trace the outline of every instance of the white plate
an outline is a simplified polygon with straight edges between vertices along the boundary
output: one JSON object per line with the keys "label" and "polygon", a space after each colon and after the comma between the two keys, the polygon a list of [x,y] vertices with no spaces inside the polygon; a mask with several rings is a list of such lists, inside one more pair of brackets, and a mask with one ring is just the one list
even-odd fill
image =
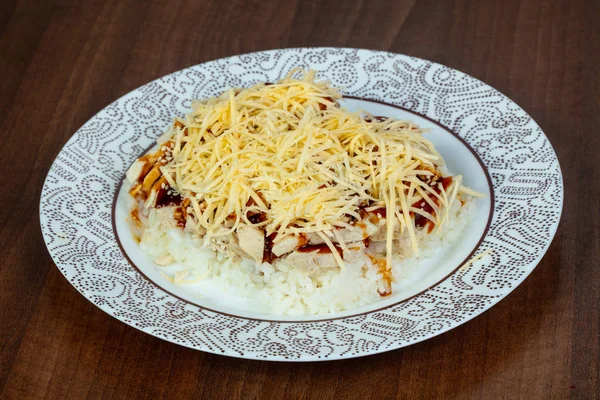
{"label": "white plate", "polygon": [[[402,55],[366,50],[329,48],[271,50],[208,62],[163,77],[127,94],[98,113],[69,140],[51,167],[41,196],[40,217],[43,234],[51,256],[65,277],[89,300],[118,319],[155,336],[200,350],[246,358],[305,361],[356,357],[398,348],[426,339],[453,328],[483,312],[513,290],[536,266],[552,240],[560,218],[563,194],[562,177],[554,151],[542,131],[522,109],[494,89],[465,74],[434,63]],[[452,173],[465,175],[466,185],[489,195],[478,202],[476,215],[456,246],[442,251],[394,288],[394,294],[367,307],[319,317],[276,317],[247,300],[212,293],[207,285],[177,286],[164,279],[137,246],[126,223],[126,211],[119,185],[129,164],[150,147],[175,116],[187,112],[192,99],[213,96],[232,86],[245,87],[257,82],[278,80],[295,66],[316,69],[319,76],[344,89],[346,107],[411,120],[432,130],[427,134],[445,158]],[[465,268],[458,268],[473,255],[488,250],[493,252]]]}

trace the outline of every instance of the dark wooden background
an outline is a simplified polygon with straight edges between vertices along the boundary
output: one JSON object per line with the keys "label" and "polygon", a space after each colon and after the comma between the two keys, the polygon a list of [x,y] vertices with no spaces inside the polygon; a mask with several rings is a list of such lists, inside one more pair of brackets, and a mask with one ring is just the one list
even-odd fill
{"label": "dark wooden background", "polygon": [[[147,1],[3,0],[0,6],[0,126],[2,142],[0,161],[0,241],[3,254],[0,263],[0,397],[8,399],[56,398],[321,398],[420,398],[529,399],[600,398],[600,216],[600,156],[600,5],[598,1],[360,1],[303,0],[274,2],[262,0]],[[234,54],[283,47],[323,45],[383,49],[429,59],[466,72],[501,90],[529,112],[547,134],[558,154],[564,174],[566,198],[560,229],[543,261],[520,287],[488,312],[455,330],[414,346],[370,357],[336,362],[293,364],[247,361],[211,355],[167,343],[129,327],[100,311],[75,291],[53,265],[42,241],[38,219],[38,201],[45,174],[63,144],[85,121],[116,98],[153,79],[191,65]]]}

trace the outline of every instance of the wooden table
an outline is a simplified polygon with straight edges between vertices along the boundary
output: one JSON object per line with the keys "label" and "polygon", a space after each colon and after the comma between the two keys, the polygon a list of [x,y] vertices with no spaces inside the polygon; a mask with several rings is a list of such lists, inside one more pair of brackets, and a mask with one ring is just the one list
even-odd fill
{"label": "wooden table", "polygon": [[[527,399],[600,398],[600,244],[600,185],[597,176],[600,171],[600,1],[408,1],[404,2],[362,1],[194,1],[180,2],[127,0],[123,1],[7,0],[0,7],[0,122],[2,131],[0,237],[5,252],[0,265],[0,392],[5,399],[56,398],[320,398],[448,398]],[[144,334],[108,316],[77,293],[52,264],[41,237],[38,216],[38,201],[44,177],[58,151],[79,126],[116,98],[153,79],[187,66],[230,55],[272,48],[323,45],[382,49],[429,59],[469,73],[505,93],[532,115],[549,137],[558,154],[564,174],[566,199],[561,225],[549,251],[530,277],[503,301],[483,315],[446,334],[407,348],[365,358],[334,362],[289,364],[238,360],[187,349]]]}

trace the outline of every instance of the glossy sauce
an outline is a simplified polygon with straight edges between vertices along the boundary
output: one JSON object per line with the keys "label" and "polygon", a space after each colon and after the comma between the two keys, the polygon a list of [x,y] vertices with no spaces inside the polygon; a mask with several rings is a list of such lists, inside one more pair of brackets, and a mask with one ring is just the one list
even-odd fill
{"label": "glossy sauce", "polygon": [[[183,198],[178,194],[174,193],[170,187],[166,189],[161,189],[157,195],[156,208],[160,208],[166,206],[178,206],[182,204]],[[169,189],[173,194],[168,194]]]}
{"label": "glossy sauce", "polygon": [[[434,224],[427,218],[419,214],[414,214],[415,227],[422,228],[428,225],[428,234],[433,230]],[[413,204],[413,207],[420,209],[433,215],[434,213],[433,207],[427,202],[425,200],[421,200],[417,203]],[[444,177],[439,180],[440,181],[445,191],[452,183],[452,177]],[[440,194],[441,191],[437,185],[433,188],[436,193]],[[439,201],[436,196],[431,200],[437,205],[439,205]]]}
{"label": "glossy sauce", "polygon": [[174,211],[174,218],[177,222],[177,226],[182,227],[180,228],[185,228],[187,222],[187,218],[188,214],[187,210],[190,203],[190,199],[185,199],[180,206],[177,207]]}
{"label": "glossy sauce", "polygon": [[266,221],[267,217],[268,216],[264,213],[248,213],[251,215],[248,215],[248,220],[253,224],[257,224]]}
{"label": "glossy sauce", "polygon": [[137,207],[131,211],[130,214],[130,218],[133,220],[137,227],[142,227],[142,224],[140,219],[139,216]]}
{"label": "glossy sauce", "polygon": [[[319,254],[327,254],[332,253],[332,251],[327,244],[323,243],[322,244],[310,245],[306,245],[297,249],[297,252],[304,253],[315,252],[315,251]],[[338,254],[342,255],[342,249],[338,246],[334,244],[334,246]]]}
{"label": "glossy sauce", "polygon": [[386,284],[386,286],[391,290],[387,291],[380,291],[378,288],[378,293],[382,298],[391,294],[392,272],[391,268],[388,268],[387,263],[385,259],[376,257],[369,254],[369,257],[374,265],[377,267],[382,276],[382,278]]}
{"label": "glossy sauce", "polygon": [[274,256],[272,252],[273,241],[276,237],[276,233],[271,233],[273,234],[267,235],[265,233],[265,240],[263,252],[263,262],[267,262],[270,263],[274,260]]}
{"label": "glossy sauce", "polygon": [[142,181],[154,166],[156,163],[159,156],[158,154],[160,150],[158,152],[150,154],[147,154],[139,158],[139,162],[140,161],[146,162],[142,168],[140,175],[141,178],[143,176]]}
{"label": "glossy sauce", "polygon": [[387,218],[387,209],[384,207],[382,207],[371,211],[370,213],[375,215],[382,219]]}
{"label": "glossy sauce", "polygon": [[[173,191],[169,186],[165,189],[162,189],[157,193],[156,208],[171,206],[178,206],[174,211],[173,216],[177,223],[177,227],[185,228],[186,224],[187,216],[187,208],[190,202],[189,198],[184,200],[179,194],[173,192]],[[167,193],[171,190],[171,194]]]}
{"label": "glossy sauce", "polygon": [[185,211],[182,207],[178,207],[174,212],[174,219],[176,220],[177,224],[178,227],[185,228],[186,224],[186,215]]}

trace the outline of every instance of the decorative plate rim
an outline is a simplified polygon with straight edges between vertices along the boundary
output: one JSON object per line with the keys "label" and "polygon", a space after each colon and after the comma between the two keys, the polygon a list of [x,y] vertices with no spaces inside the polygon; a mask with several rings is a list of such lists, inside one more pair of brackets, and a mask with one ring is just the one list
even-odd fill
{"label": "decorative plate rim", "polygon": [[[446,332],[468,321],[486,311],[505,297],[521,284],[539,263],[548,249],[558,229],[564,202],[564,187],[560,164],[553,147],[541,129],[529,115],[511,99],[476,78],[440,64],[418,58],[383,51],[363,49],[332,47],[308,47],[299,48],[275,49],[237,55],[205,62],[177,71],[154,80],[127,93],[105,107],[97,113],[72,135],[62,148],[53,162],[45,179],[40,199],[39,211],[43,237],[50,254],[57,267],[65,277],[85,298],[110,315],[137,329],[180,345],[212,353],[236,357],[283,361],[317,361],[356,357],[384,352],[414,344]],[[532,266],[525,270],[492,300],[484,304],[473,312],[437,330],[410,340],[398,341],[390,345],[376,348],[342,352],[333,349],[322,356],[320,350],[311,354],[296,350],[291,352],[292,356],[281,356],[276,352],[266,355],[259,350],[252,352],[230,349],[218,351],[213,347],[191,343],[163,332],[159,335],[151,326],[141,326],[97,298],[80,286],[73,282],[67,273],[67,267],[62,267],[55,248],[50,247],[54,239],[43,222],[52,223],[51,219],[45,221],[44,201],[50,196],[51,176],[56,169],[61,155],[78,140],[86,126],[114,107],[146,89],[161,85],[171,78],[205,68],[231,63],[246,57],[279,57],[286,53],[293,55],[317,55],[321,52],[327,60],[327,53],[337,56],[353,56],[359,58],[359,53],[365,57],[381,57],[389,59],[397,59],[399,63],[412,63],[456,75],[487,90],[509,105],[517,107],[512,111],[525,117],[533,129],[538,131],[538,138],[542,144],[549,147],[549,164],[555,167],[554,195],[558,210],[548,228],[547,237],[540,245],[533,259],[526,264]],[[477,252],[488,233],[492,220],[496,215],[494,200],[497,188],[495,182],[490,181],[490,171],[478,151],[455,129],[424,113],[402,107],[397,102],[368,97],[363,100],[382,102],[387,105],[406,109],[410,112],[422,116],[443,127],[463,141],[482,164],[493,194],[490,214],[484,234],[470,256]],[[255,322],[279,325],[304,325],[308,329],[310,325],[355,319],[363,314],[349,316],[305,321],[279,321],[259,320]],[[430,288],[414,297],[418,297],[449,280],[456,274],[458,270],[454,271]],[[227,318],[235,320],[256,320],[251,318],[226,314],[211,310],[210,312],[223,315]],[[363,313],[367,316],[393,309],[399,302],[384,308]],[[193,305],[199,314],[206,314],[199,306]],[[413,298],[408,298],[399,303],[405,303]],[[158,291],[165,292],[163,288],[157,287]],[[110,211],[111,222],[114,213]],[[149,279],[152,285],[157,285]]]}

